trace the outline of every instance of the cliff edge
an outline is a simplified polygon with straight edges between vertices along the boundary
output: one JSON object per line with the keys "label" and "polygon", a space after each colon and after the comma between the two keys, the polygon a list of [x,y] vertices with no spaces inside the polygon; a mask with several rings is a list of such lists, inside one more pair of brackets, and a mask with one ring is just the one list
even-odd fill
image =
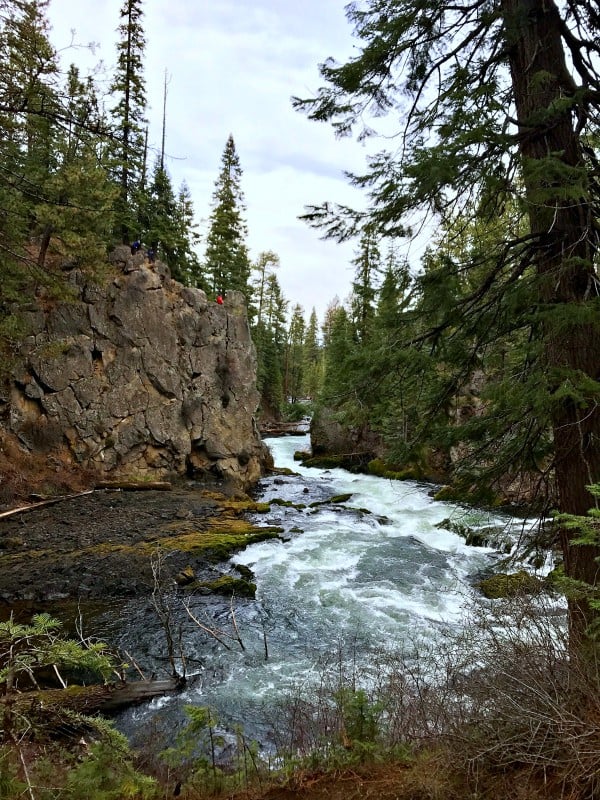
{"label": "cliff edge", "polygon": [[224,479],[245,488],[256,482],[268,457],[254,420],[259,398],[256,388],[256,356],[249,329],[243,294],[228,291],[223,306],[209,301],[203,291],[183,286],[171,279],[168,268],[160,262],[149,264],[142,252],[132,256],[128,247],[120,246],[110,255],[111,279],[103,285],[89,283],[76,268],[68,275],[74,298],[67,301],[42,301],[24,314],[28,335],[22,340],[1,409],[4,430],[15,435],[28,452],[61,454],[56,464],[90,470],[103,477],[153,478],[180,475]]}

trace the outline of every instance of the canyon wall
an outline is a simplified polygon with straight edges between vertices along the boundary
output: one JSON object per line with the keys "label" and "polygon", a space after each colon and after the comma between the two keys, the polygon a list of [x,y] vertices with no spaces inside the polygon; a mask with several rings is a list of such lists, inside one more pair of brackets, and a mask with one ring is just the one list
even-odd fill
{"label": "canyon wall", "polygon": [[31,452],[58,450],[73,462],[107,477],[150,478],[179,475],[226,479],[246,488],[259,478],[268,454],[261,441],[254,417],[260,399],[256,390],[256,356],[249,329],[243,294],[228,291],[223,306],[208,300],[203,291],[185,287],[171,279],[168,268],[159,262],[150,264],[142,253],[133,254],[123,245],[112,252],[109,279],[94,285],[75,268],[68,275],[74,297],[60,302],[43,299],[24,314],[28,334],[22,341],[1,410],[4,426]]}

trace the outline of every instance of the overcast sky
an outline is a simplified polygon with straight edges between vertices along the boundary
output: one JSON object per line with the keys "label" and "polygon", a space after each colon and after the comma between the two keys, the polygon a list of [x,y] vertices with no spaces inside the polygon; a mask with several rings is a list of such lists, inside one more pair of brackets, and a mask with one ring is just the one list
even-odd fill
{"label": "overcast sky", "polygon": [[[292,303],[300,302],[308,315],[314,305],[321,320],[328,302],[337,294],[342,301],[348,294],[353,275],[351,261],[355,246],[320,241],[319,234],[297,219],[306,205],[326,200],[361,206],[361,193],[349,187],[343,170],[363,170],[367,149],[351,139],[336,140],[329,125],[310,121],[291,108],[291,95],[310,96],[321,85],[317,66],[329,56],[344,60],[357,46],[344,13],[344,0],[146,0],[144,22],[146,35],[145,72],[153,146],[159,146],[162,114],[162,90],[165,68],[168,72],[167,133],[168,168],[176,191],[184,178],[190,187],[200,230],[204,235],[213,190],[227,136],[233,134],[243,172],[242,186],[247,204],[248,243],[253,261],[262,250],[274,250],[281,258],[279,277],[285,297]],[[85,67],[102,59],[110,73],[116,60],[117,27],[122,0],[50,0],[51,42],[60,50],[64,65],[74,62]],[[78,44],[98,43],[93,57],[83,49],[67,49],[73,33]]]}

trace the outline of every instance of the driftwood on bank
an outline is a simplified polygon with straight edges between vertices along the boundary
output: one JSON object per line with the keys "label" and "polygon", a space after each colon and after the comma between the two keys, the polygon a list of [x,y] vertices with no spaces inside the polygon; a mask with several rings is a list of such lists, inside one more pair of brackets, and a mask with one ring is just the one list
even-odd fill
{"label": "driftwood on bank", "polygon": [[85,491],[76,493],[47,499],[6,511],[0,513],[0,519],[9,517],[17,514],[24,513],[46,506],[52,505],[61,502],[78,498],[92,493],[95,490],[91,489]]}
{"label": "driftwood on bank", "polygon": [[23,514],[43,507],[78,498],[92,493],[96,490],[102,489],[109,490],[140,491],[149,490],[168,491],[172,490],[172,483],[165,481],[148,481],[140,482],[124,480],[116,480],[112,481],[102,481],[97,483],[94,488],[80,492],[46,499],[30,504],[5,511],[0,513],[0,519],[7,518],[19,514]]}
{"label": "driftwood on bank", "polygon": [[12,710],[21,712],[27,716],[27,711],[38,710],[47,714],[58,713],[64,710],[85,714],[104,713],[111,713],[123,708],[143,702],[153,698],[177,691],[183,687],[182,679],[167,679],[165,680],[147,680],[86,686],[70,686],[64,689],[44,689],[20,693],[14,692],[0,696],[0,707],[10,705]]}
{"label": "driftwood on bank", "polygon": [[147,481],[139,482],[127,480],[115,480],[111,481],[102,481],[95,484],[95,489],[104,489],[130,491],[145,491],[149,490],[168,491],[172,490],[172,483],[165,481]]}

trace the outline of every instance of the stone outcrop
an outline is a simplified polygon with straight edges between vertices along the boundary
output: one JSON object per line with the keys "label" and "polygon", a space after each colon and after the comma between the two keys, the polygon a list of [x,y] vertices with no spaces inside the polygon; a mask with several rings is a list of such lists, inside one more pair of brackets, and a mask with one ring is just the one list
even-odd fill
{"label": "stone outcrop", "polygon": [[367,461],[382,454],[384,450],[384,446],[379,436],[369,429],[366,424],[359,427],[353,427],[345,426],[337,420],[335,413],[331,408],[321,407],[315,410],[310,426],[311,445],[313,455],[330,454],[350,456],[351,455],[361,456]]}
{"label": "stone outcrop", "polygon": [[[300,460],[308,466],[338,466],[391,478],[415,478],[445,484],[435,496],[437,500],[462,501],[511,506],[552,506],[556,503],[554,481],[546,473],[524,469],[517,464],[504,467],[504,472],[492,478],[484,474],[490,465],[479,456],[473,456],[473,444],[467,441],[460,442],[449,448],[434,445],[423,446],[418,459],[413,462],[399,463],[391,461],[383,437],[365,423],[360,426],[348,426],[339,421],[335,409],[321,407],[316,410],[310,428],[312,455]],[[486,407],[483,397],[487,379],[483,370],[476,369],[456,394],[448,408],[448,423],[458,427],[485,413]],[[482,477],[468,484],[461,472],[468,461],[474,471],[477,466]]]}
{"label": "stone outcrop", "polygon": [[69,275],[75,299],[37,306],[25,314],[29,335],[23,340],[4,410],[5,425],[29,450],[60,449],[74,462],[103,474],[134,476],[138,478],[188,474],[229,479],[242,486],[252,485],[260,476],[266,453],[253,418],[260,400],[255,385],[256,359],[248,325],[244,296],[237,292],[227,292],[223,306],[209,301],[202,290],[184,287],[171,279],[168,268],[159,262],[150,265],[141,252],[132,256],[128,247],[117,247],[111,256],[112,279],[103,286],[86,281],[77,269]]}

